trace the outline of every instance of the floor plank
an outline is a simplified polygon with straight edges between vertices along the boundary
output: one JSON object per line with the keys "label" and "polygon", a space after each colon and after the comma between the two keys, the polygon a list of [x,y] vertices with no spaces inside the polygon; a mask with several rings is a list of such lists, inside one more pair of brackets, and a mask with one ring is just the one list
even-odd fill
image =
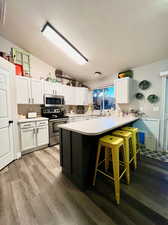
{"label": "floor plank", "polygon": [[124,225],[139,225],[143,224],[148,225],[167,225],[168,211],[168,197],[164,195],[168,193],[168,168],[167,164],[163,164],[145,159],[140,163],[138,170],[132,173],[132,178],[130,186],[123,184],[121,186],[122,190],[121,195],[121,202],[120,206],[116,206],[114,199],[114,189],[112,183],[103,179],[99,175],[96,183],[96,187],[85,192],[81,192],[71,181],[62,174],[59,162],[59,147],[52,147],[24,155],[20,160],[16,160],[1,171],[0,176],[0,225]]}

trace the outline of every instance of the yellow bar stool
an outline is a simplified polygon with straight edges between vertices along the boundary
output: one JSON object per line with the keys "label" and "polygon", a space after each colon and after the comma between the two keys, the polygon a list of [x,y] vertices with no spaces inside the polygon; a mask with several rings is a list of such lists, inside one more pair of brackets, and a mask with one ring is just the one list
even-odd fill
{"label": "yellow bar stool", "polygon": [[132,138],[133,141],[133,145],[136,150],[136,154],[138,154],[140,152],[138,140],[138,128],[131,127],[125,126],[127,127],[123,127],[122,130],[131,132],[133,137]]}
{"label": "yellow bar stool", "polygon": [[[137,168],[137,167],[136,150],[133,145],[132,137],[132,133],[128,131],[121,130],[117,130],[113,132],[112,131],[112,135],[119,137],[122,137],[124,140],[125,149],[126,153],[127,171],[127,173],[126,171],[128,178],[129,176],[129,180],[128,185],[130,182],[130,165],[133,160],[134,162],[134,167]],[[130,147],[130,143],[131,141],[131,145]]]}
{"label": "yellow bar stool", "polygon": [[[120,202],[120,180],[122,177],[126,172],[126,156],[124,148],[124,142],[123,138],[116,137],[114,136],[108,135],[99,139],[98,147],[97,152],[96,160],[95,171],[93,181],[93,186],[95,186],[96,179],[97,173],[98,172],[113,180],[114,181],[115,189],[115,198],[118,205]],[[120,150],[122,150],[124,154],[124,169],[120,176],[120,167],[119,154]],[[109,163],[110,153],[111,151],[111,155],[113,167],[113,177],[108,171],[109,167]],[[101,150],[104,150],[105,152],[105,157],[101,162],[100,160],[100,156]],[[101,167],[100,166],[104,161],[105,163],[105,173]]]}

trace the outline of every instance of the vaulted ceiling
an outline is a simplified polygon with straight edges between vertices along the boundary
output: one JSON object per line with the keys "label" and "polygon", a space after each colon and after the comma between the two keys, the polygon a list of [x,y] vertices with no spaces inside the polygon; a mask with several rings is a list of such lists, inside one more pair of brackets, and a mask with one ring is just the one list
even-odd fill
{"label": "vaulted ceiling", "polygon": [[[168,57],[168,0],[77,0],[11,0],[7,0],[7,14],[5,26],[0,25],[0,34],[4,37],[30,52],[44,61],[83,81],[94,79],[93,75],[95,71],[101,71],[106,76],[130,68],[150,63]],[[47,20],[79,49],[89,60],[89,63],[85,65],[78,65],[44,37],[40,31]]]}

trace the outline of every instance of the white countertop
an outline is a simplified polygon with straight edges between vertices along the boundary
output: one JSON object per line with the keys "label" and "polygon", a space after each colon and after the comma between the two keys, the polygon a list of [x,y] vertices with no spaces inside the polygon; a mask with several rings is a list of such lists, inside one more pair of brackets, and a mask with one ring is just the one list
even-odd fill
{"label": "white countertop", "polygon": [[44,117],[38,117],[34,118],[30,118],[32,119],[24,118],[18,118],[18,123],[22,123],[29,122],[41,121],[48,120],[48,118]]}
{"label": "white countertop", "polygon": [[139,118],[130,116],[121,117],[115,116],[112,116],[108,117],[102,117],[94,119],[87,120],[64,124],[59,125],[58,127],[61,128],[79,133],[86,135],[91,136],[99,135],[114,129],[120,127],[137,120]]}

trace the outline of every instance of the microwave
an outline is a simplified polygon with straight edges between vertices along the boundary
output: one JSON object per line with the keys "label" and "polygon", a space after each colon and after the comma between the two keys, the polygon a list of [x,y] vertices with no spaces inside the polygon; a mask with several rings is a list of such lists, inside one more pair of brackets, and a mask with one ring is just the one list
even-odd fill
{"label": "microwave", "polygon": [[64,96],[52,95],[44,95],[44,103],[45,107],[58,106],[64,105]]}

